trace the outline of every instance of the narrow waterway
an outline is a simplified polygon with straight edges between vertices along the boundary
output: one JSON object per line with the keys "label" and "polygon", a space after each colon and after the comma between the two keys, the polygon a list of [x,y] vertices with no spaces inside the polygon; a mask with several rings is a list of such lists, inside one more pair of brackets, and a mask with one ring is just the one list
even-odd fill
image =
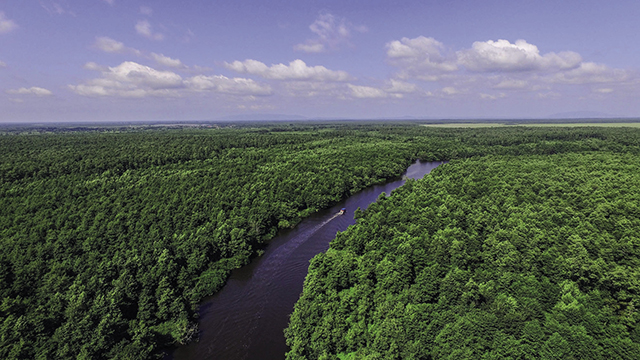
{"label": "narrow waterway", "polygon": [[[252,261],[249,265],[233,271],[227,283],[220,292],[202,302],[200,312],[200,341],[176,349],[170,358],[177,360],[232,359],[282,360],[287,350],[283,332],[288,324],[289,316],[302,290],[310,259],[320,252],[326,251],[337,232],[346,230],[348,226],[354,224],[353,211],[359,207],[364,210],[383,192],[387,194],[404,184],[406,178],[420,179],[443,162],[418,162],[408,168],[402,179],[368,188],[355,194],[331,208],[318,212],[305,219],[293,229],[280,232],[269,244],[264,255]],[[348,209],[345,215],[337,215],[341,208]]]}

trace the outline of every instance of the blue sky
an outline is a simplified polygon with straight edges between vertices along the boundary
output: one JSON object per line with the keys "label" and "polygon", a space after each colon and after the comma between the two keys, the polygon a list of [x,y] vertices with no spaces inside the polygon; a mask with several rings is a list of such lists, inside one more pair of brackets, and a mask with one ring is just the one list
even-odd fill
{"label": "blue sky", "polygon": [[429,118],[528,118],[568,112],[596,112],[627,117],[640,117],[640,61],[640,1],[500,1],[381,1],[377,0],[307,1],[236,1],[36,0],[7,0],[0,3],[0,122],[39,121],[202,120],[212,120],[240,114],[283,114],[338,118],[422,117]]}

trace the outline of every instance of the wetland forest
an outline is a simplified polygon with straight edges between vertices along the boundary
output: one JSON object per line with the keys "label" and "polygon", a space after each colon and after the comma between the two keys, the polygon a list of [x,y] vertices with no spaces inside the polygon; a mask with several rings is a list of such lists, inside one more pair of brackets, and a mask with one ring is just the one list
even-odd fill
{"label": "wetland forest", "polygon": [[0,359],[162,359],[169,350],[199,340],[200,302],[223,289],[231,271],[259,259],[277,234],[371,186],[398,179],[413,161],[446,161],[421,180],[410,180],[390,194],[383,194],[365,210],[350,208],[344,216],[356,217],[356,223],[330,241],[329,249],[312,258],[302,291],[283,332],[288,348],[285,359],[640,359],[640,129],[611,127],[521,127],[443,128],[391,122],[284,122],[213,128],[107,128],[97,131],[2,132],[0,143]]}

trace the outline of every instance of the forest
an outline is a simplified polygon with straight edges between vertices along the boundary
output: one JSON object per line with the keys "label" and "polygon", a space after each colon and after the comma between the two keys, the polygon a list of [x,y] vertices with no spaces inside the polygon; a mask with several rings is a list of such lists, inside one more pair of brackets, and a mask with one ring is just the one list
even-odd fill
{"label": "forest", "polygon": [[436,169],[422,180],[409,182],[388,197],[382,196],[365,211],[356,213],[357,223],[332,241],[330,249],[312,260],[301,297],[295,307],[286,334],[290,349],[286,359],[640,359],[640,353],[640,236],[640,167],[636,148],[621,148],[614,151],[587,151],[571,146],[572,150],[548,155],[493,155],[454,160]]}
{"label": "forest", "polygon": [[0,149],[0,359],[145,359],[162,357],[163,350],[196,339],[199,302],[222,288],[230,271],[258,256],[278,230],[294,226],[303,218],[369,186],[398,177],[414,159],[451,161],[424,180],[412,182],[358,215],[358,224],[335,238],[329,251],[315,258],[286,335],[291,349],[287,358],[478,358],[537,358],[542,343],[552,356],[638,358],[638,259],[637,158],[640,153],[640,131],[610,128],[538,128],[436,129],[413,124],[337,123],[329,124],[273,124],[235,129],[164,129],[1,135]]}

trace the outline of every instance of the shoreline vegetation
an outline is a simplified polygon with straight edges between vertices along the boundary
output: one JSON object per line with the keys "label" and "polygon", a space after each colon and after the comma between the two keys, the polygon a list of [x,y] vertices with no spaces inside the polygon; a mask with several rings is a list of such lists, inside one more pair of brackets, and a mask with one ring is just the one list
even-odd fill
{"label": "shoreline vegetation", "polygon": [[[561,154],[640,154],[640,131],[633,129],[601,128],[574,128],[570,129],[509,127],[469,129],[430,128],[414,123],[354,122],[321,124],[288,122],[259,126],[245,124],[238,128],[169,128],[87,132],[78,129],[60,134],[0,136],[0,230],[2,245],[0,252],[0,357],[8,359],[35,358],[80,358],[95,359],[160,357],[163,348],[188,342],[197,336],[197,311],[199,302],[222,287],[230,271],[250,261],[280,229],[294,226],[303,217],[335,203],[364,188],[399,176],[413,160],[438,161],[508,157],[516,164],[520,156],[557,156]],[[295,324],[300,315],[297,304],[287,335],[293,350],[289,356],[356,356],[359,346],[327,343],[339,352],[311,352],[304,335],[318,324]],[[637,296],[635,289],[623,286],[628,302]],[[313,278],[320,260],[312,261]],[[632,311],[631,320],[640,320]],[[367,345],[364,339],[354,344]]]}
{"label": "shoreline vegetation", "polygon": [[358,223],[336,237],[327,252],[312,259],[302,295],[296,306],[286,333],[290,350],[286,359],[319,358],[360,359],[563,359],[640,359],[640,316],[636,308],[640,297],[640,207],[640,167],[636,153],[568,152],[549,155],[504,155],[454,160],[436,169],[423,180],[410,182],[358,214]]}

